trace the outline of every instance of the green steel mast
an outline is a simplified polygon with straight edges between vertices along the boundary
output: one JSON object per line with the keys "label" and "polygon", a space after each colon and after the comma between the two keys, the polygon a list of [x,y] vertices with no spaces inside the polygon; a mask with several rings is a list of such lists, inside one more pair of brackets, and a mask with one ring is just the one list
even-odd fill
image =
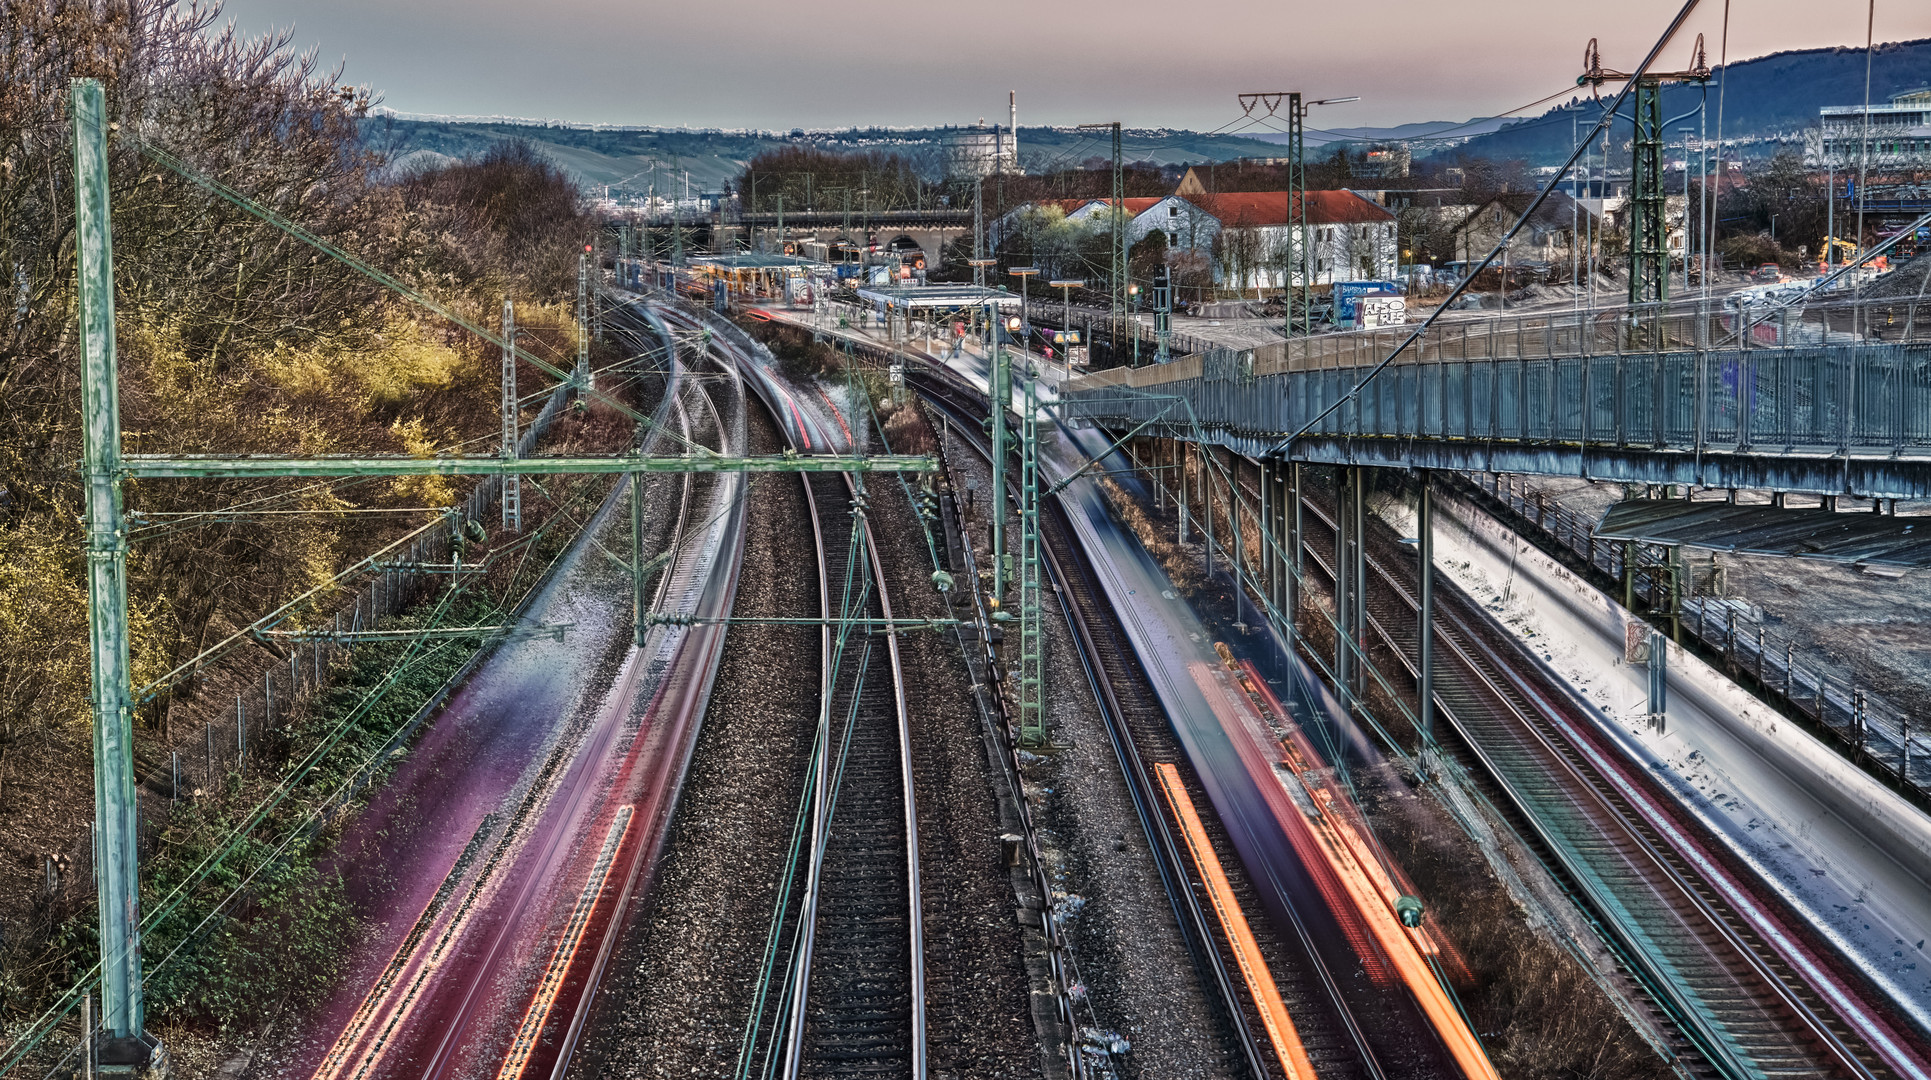
{"label": "green steel mast", "polygon": [[150,1056],[144,1032],[138,872],[138,806],[135,795],[126,580],[126,536],[122,514],[120,440],[112,248],[104,94],[97,79],[73,79],[70,84],[74,150],[82,388],[95,797],[95,864],[100,922],[102,1061],[132,1057],[140,1065]]}

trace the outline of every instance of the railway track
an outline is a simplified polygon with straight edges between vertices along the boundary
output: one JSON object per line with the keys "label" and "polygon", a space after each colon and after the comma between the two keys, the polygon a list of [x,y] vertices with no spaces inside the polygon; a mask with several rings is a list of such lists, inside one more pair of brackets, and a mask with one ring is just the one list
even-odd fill
{"label": "railway track", "polygon": [[[1228,1031],[1230,1071],[1257,1077],[1280,1076],[1285,1072],[1266,1040],[1256,1036],[1263,1028],[1259,1007],[1245,983],[1235,973],[1232,948],[1183,852],[1182,828],[1169,801],[1159,795],[1152,760],[1177,764],[1195,806],[1209,806],[1209,799],[1173,735],[1168,717],[1107,600],[1058,500],[1047,500],[1041,510],[1042,551],[1137,815],[1147,837],[1161,881],[1194,961],[1195,973],[1218,1006]],[[1300,942],[1279,936],[1268,919],[1253,924],[1283,1002],[1291,1014],[1308,1057],[1322,1077],[1376,1076],[1378,1071],[1359,1025],[1319,971],[1319,960]],[[922,370],[907,375],[914,388],[950,417],[954,427],[981,458],[989,460],[990,450],[978,427],[987,404],[982,395]],[[1263,910],[1217,817],[1206,814],[1203,823],[1217,858],[1229,869],[1234,892],[1245,912]]]}
{"label": "railway track", "polygon": [[[676,798],[693,731],[715,671],[720,627],[657,628],[642,650],[631,648],[627,604],[610,603],[612,572],[588,551],[602,546],[626,494],[621,487],[610,494],[578,540],[584,611],[597,615],[592,644],[573,655],[601,655],[616,664],[582,675],[610,683],[579,694],[570,680],[527,676],[537,670],[569,669],[572,653],[484,668],[459,726],[494,725],[477,746],[437,758],[425,778],[426,789],[457,787],[478,797],[436,816],[438,836],[471,836],[469,846],[425,845],[419,858],[446,877],[414,918],[392,957],[369,972],[372,985],[342,1005],[341,1024],[313,1074],[319,1080],[410,1074],[434,1078],[484,1067],[509,1078],[538,1074],[568,1060],[632,895],[645,888],[664,820]],[[736,477],[666,477],[653,491],[672,512],[659,518],[669,552],[655,585],[662,609],[701,616],[728,609],[736,581],[740,515],[731,509]],[[681,363],[673,363],[643,444],[647,450],[663,440],[715,443],[725,451],[742,440],[742,400],[715,395]],[[632,709],[646,710],[648,737],[633,737]]]}
{"label": "railway track", "polygon": [[[772,1063],[770,1074],[791,1078],[872,1075],[922,1079],[927,1073],[926,991],[916,803],[911,762],[910,721],[897,635],[878,627],[894,618],[886,577],[865,511],[864,488],[849,474],[806,473],[801,476],[810,517],[820,596],[821,637],[819,726],[799,891],[785,903],[778,926],[791,936],[784,993],[772,995],[757,1026],[771,1035],[751,1056]],[[746,371],[747,379],[790,441],[824,451],[840,441],[789,406],[784,389]],[[717,337],[727,351],[742,351],[737,335],[726,332]]]}
{"label": "railway track", "polygon": [[847,475],[817,475],[805,477],[818,558],[824,618],[822,744],[813,810],[811,865],[805,900],[807,922],[798,957],[787,1076],[845,1076],[858,1072],[923,1078],[926,1069],[923,960],[916,823],[906,703],[895,635],[838,626],[845,619],[892,619],[892,611],[857,487]]}
{"label": "railway track", "polygon": [[[1448,581],[1437,581],[1437,706],[1459,738],[1463,763],[1495,784],[1531,847],[1596,920],[1624,964],[1714,1074],[1725,1077],[1892,1076],[1896,1059],[1883,1044],[1892,1033],[1850,1022],[1831,1005],[1851,995],[1828,959],[1717,851],[1695,841],[1696,827],[1594,731],[1592,719],[1507,634],[1489,624],[1479,606]],[[1370,524],[1367,563],[1376,586],[1366,590],[1370,629],[1413,673],[1418,644],[1418,567],[1385,528]],[[1307,563],[1332,585],[1333,520],[1317,498],[1306,504]]]}

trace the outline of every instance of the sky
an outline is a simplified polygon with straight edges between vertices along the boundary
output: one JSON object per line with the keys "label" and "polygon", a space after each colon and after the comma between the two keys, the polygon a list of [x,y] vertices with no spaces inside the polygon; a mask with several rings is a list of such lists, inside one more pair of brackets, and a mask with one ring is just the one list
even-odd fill
{"label": "sky", "polygon": [[[325,67],[342,62],[344,82],[373,88],[387,106],[405,113],[514,116],[583,122],[737,128],[904,126],[1004,121],[1008,90],[1017,91],[1021,125],[1119,121],[1130,127],[1239,128],[1242,91],[1299,90],[1312,97],[1360,96],[1361,102],[1323,107],[1308,120],[1314,127],[1383,125],[1495,115],[1572,89],[1588,39],[1599,37],[1605,66],[1633,69],[1678,11],[1682,0],[1620,0],[1610,5],[1541,0],[1377,0],[1374,4],[1276,0],[1106,0],[974,0],[970,3],[768,0],[669,3],[653,0],[226,0],[226,13],[245,34],[289,31],[294,47],[316,49]],[[1864,45],[1868,0],[1730,0],[1727,52],[1733,61],[1789,49]],[[1658,62],[1686,68],[1699,31],[1715,65],[1724,31],[1724,0],[1704,0]],[[1931,37],[1931,2],[1875,0],[1875,36],[1879,42]]]}

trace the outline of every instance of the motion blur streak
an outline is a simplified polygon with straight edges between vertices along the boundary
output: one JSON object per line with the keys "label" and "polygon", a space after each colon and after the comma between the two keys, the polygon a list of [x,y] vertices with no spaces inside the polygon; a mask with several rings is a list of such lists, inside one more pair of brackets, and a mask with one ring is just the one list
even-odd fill
{"label": "motion blur streak", "polygon": [[591,913],[601,896],[618,847],[628,833],[635,807],[626,804],[619,811],[544,975],[535,999],[526,1013],[512,1045],[510,1054],[498,1075],[499,1080],[518,1080],[527,1068],[533,1046],[548,1019],[562,981],[578,951]]}
{"label": "motion blur streak", "polygon": [[1252,935],[1249,924],[1240,909],[1195,808],[1173,763],[1161,762],[1155,765],[1169,800],[1182,825],[1185,840],[1263,1020],[1277,1056],[1290,1080],[1314,1080],[1316,1075]]}

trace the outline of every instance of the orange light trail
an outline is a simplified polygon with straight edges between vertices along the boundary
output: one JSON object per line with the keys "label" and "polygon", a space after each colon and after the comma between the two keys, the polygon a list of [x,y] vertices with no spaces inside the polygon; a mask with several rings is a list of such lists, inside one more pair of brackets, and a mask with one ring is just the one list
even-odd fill
{"label": "orange light trail", "polygon": [[[1326,765],[1284,712],[1279,715],[1294,734],[1283,744],[1284,761],[1309,799],[1305,804],[1289,798],[1285,807],[1269,799],[1277,815],[1292,814],[1313,831],[1326,862],[1349,895],[1352,903],[1464,1075],[1472,1080],[1500,1080],[1481,1045],[1422,953],[1435,953],[1434,941],[1422,928],[1404,928],[1392,910],[1399,892],[1352,824],[1336,811],[1346,802],[1330,788],[1321,772]],[[1252,724],[1235,717],[1237,730],[1228,733],[1238,741],[1273,743]],[[1258,695],[1260,683],[1231,661],[1228,666],[1250,694]],[[1269,768],[1272,790],[1282,791],[1282,779]],[[1291,831],[1292,823],[1284,818],[1282,824]]]}
{"label": "orange light trail", "polygon": [[582,942],[585,929],[601,895],[616,854],[628,832],[634,809],[630,804],[618,809],[601,850],[539,985],[534,999],[523,1017],[504,1064],[497,1075],[497,1080],[521,1080],[537,1040],[548,1019],[558,993]]}
{"label": "orange light trail", "polygon": [[1212,849],[1195,808],[1174,764],[1162,762],[1155,765],[1168,799],[1181,823],[1184,837],[1237,962],[1252,993],[1276,1055],[1291,1080],[1315,1080],[1316,1075],[1269,972],[1246,919],[1234,897],[1220,861]]}

